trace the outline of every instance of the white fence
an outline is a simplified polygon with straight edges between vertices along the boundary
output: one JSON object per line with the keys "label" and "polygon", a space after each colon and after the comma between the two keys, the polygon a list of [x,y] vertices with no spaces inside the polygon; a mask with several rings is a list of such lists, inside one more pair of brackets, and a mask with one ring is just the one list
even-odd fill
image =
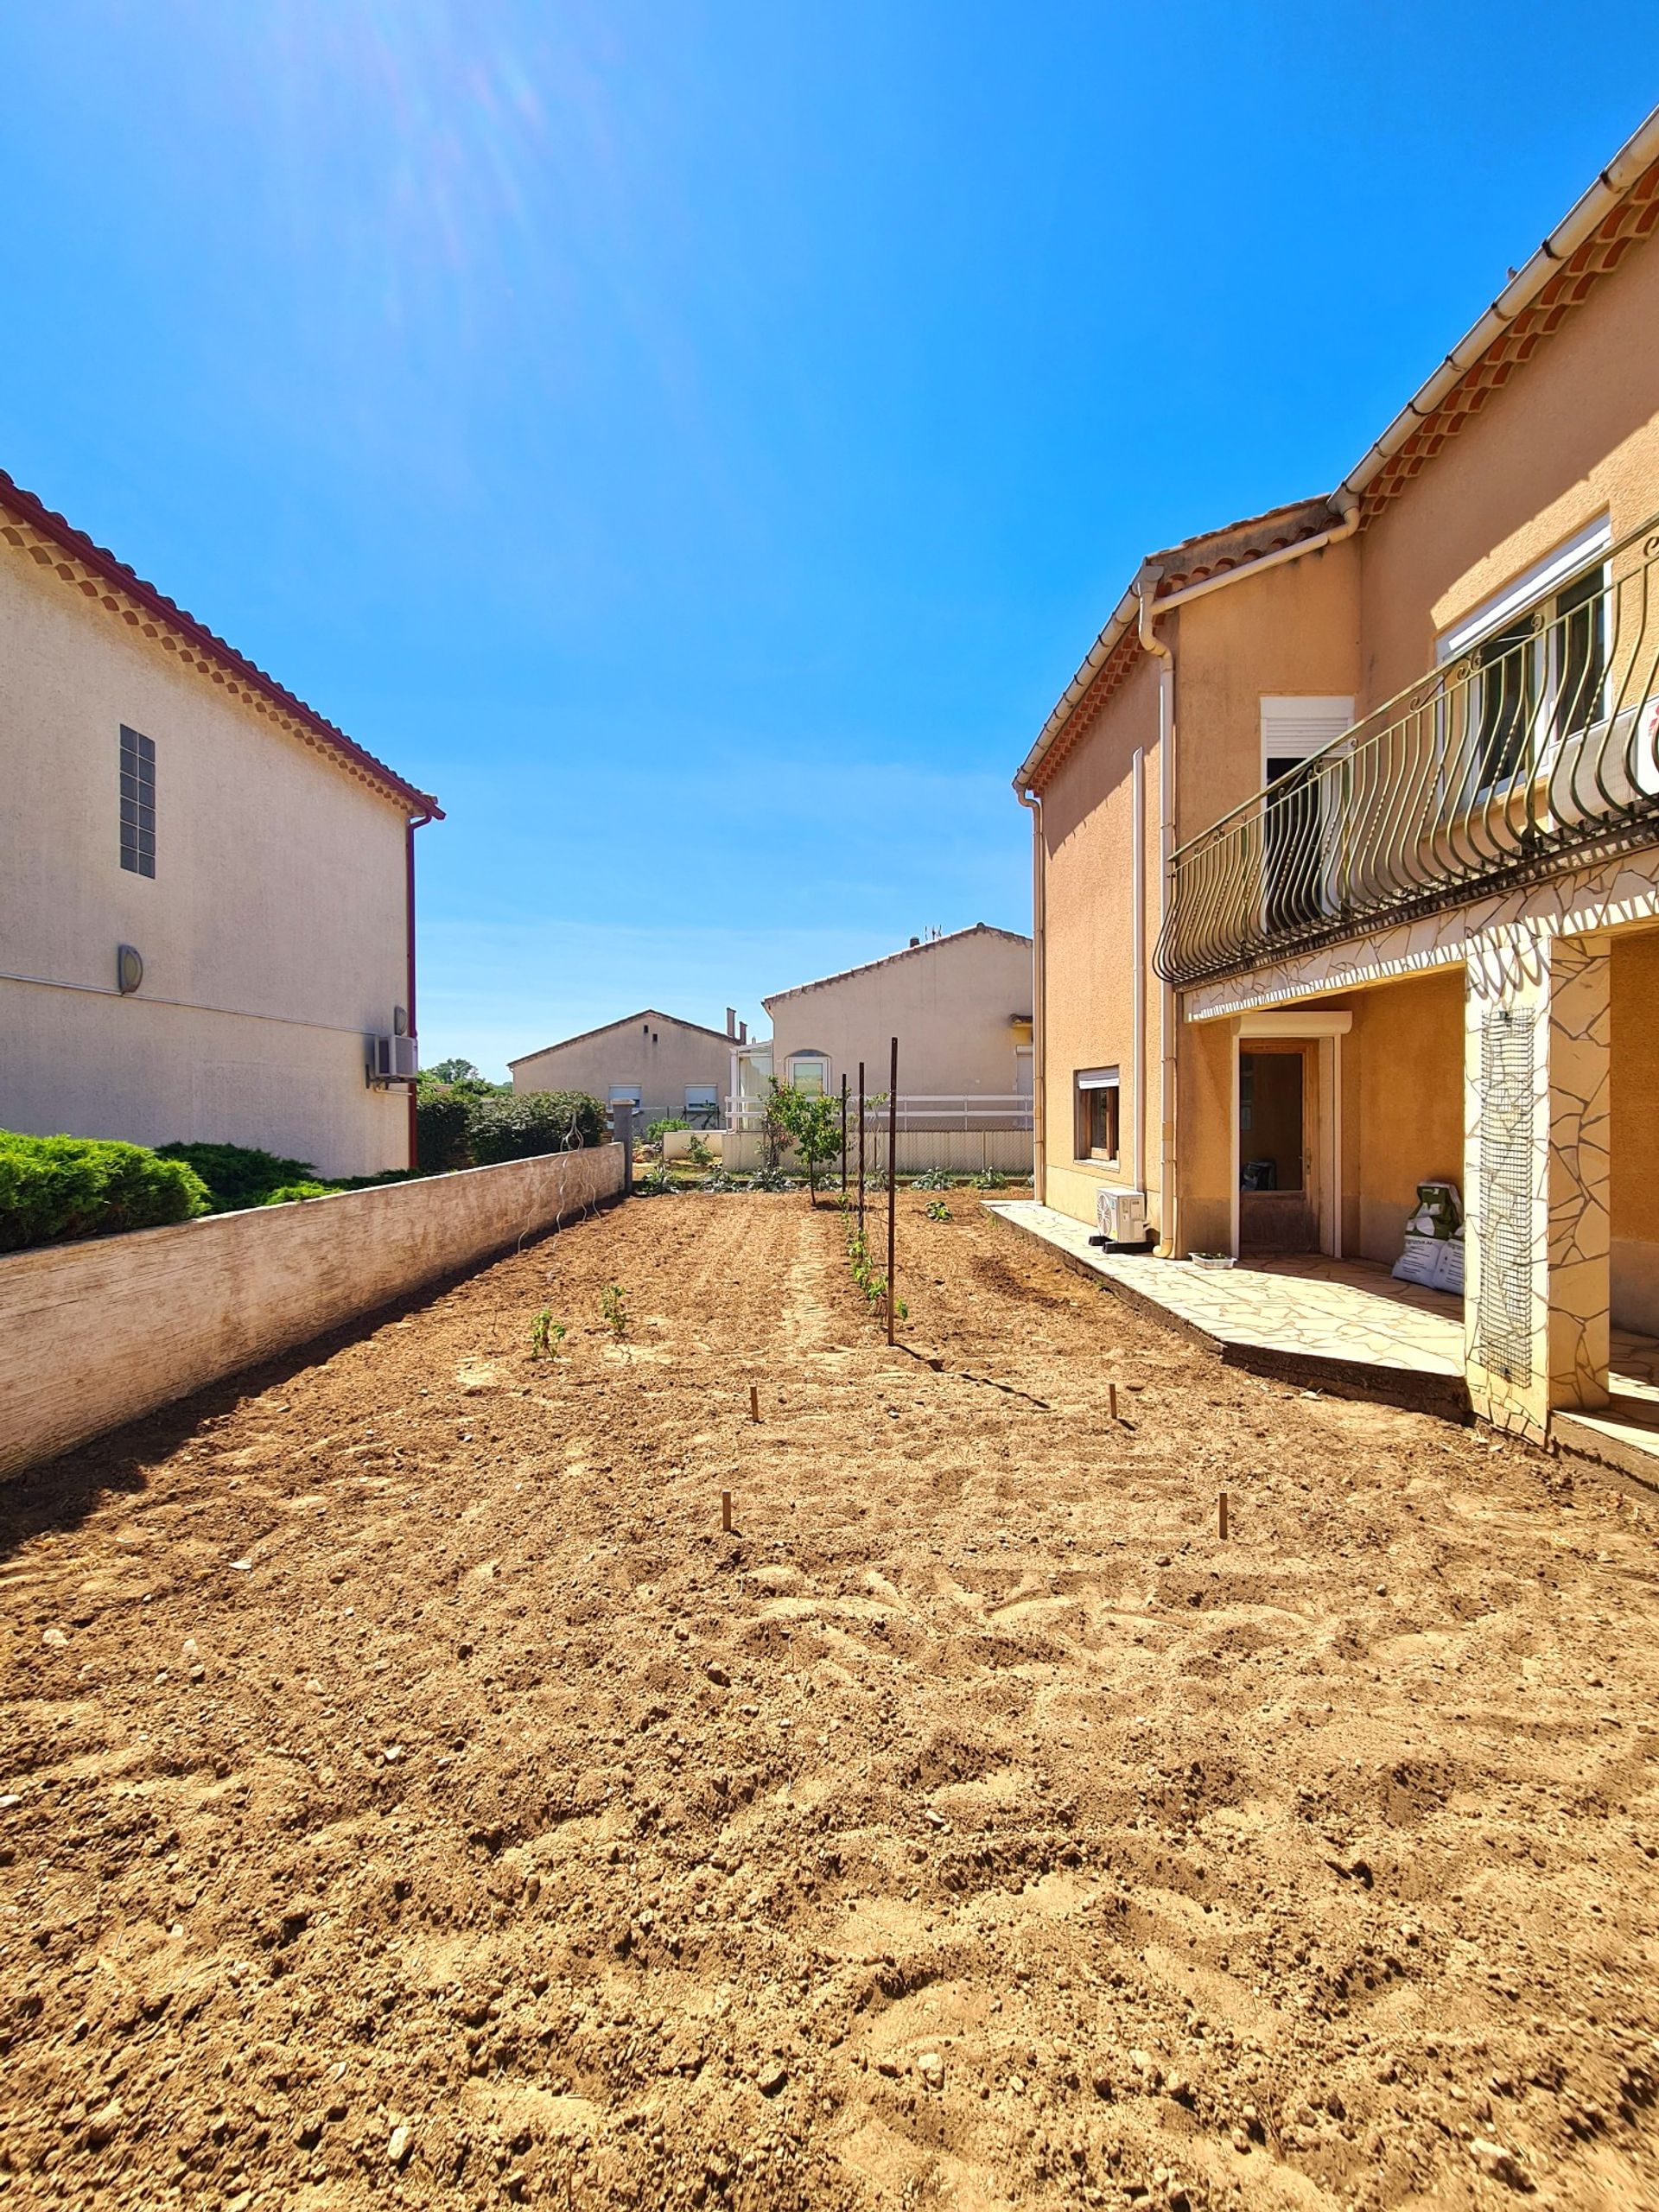
{"label": "white fence", "polygon": [[[969,1135],[992,1132],[1024,1132],[1028,1137],[1033,1127],[1033,1102],[1029,1094],[899,1094],[895,1103],[898,1134],[956,1132]],[[726,1102],[727,1128],[744,1132],[760,1129],[766,1102],[760,1097],[729,1098]],[[876,1093],[867,1094],[867,1132],[878,1122],[885,1134],[888,1118],[885,1093],[877,1105]],[[856,1095],[849,1092],[848,1122],[849,1135],[856,1128]],[[830,1096],[839,1102],[839,1089]]]}
{"label": "white fence", "polygon": [[[985,1128],[976,1129],[899,1130],[896,1140],[895,1167],[901,1174],[936,1169],[961,1174],[992,1170],[1014,1177],[1029,1177],[1033,1166],[1033,1139],[1030,1130]],[[727,1130],[722,1143],[722,1166],[728,1171],[751,1172],[761,1164],[761,1137],[757,1128]],[[887,1142],[885,1127],[878,1134],[867,1129],[865,1156],[866,1178],[881,1179],[887,1173]],[[849,1179],[856,1173],[856,1130],[849,1127],[848,1155]],[[824,1179],[839,1181],[839,1155],[824,1169]],[[800,1172],[787,1151],[781,1164],[791,1173]]]}

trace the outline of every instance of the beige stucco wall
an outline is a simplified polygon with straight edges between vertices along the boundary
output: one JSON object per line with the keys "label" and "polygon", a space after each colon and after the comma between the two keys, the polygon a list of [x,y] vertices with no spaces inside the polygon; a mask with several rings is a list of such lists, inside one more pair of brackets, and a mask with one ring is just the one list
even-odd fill
{"label": "beige stucco wall", "polygon": [[0,1256],[0,1477],[22,1469],[397,1299],[423,1284],[549,1229],[620,1192],[622,1147],[608,1145],[131,1234]]}
{"label": "beige stucco wall", "polygon": [[[406,994],[404,809],[287,734],[6,543],[0,543],[0,1127],[153,1142],[188,1137],[253,1143],[311,1161],[327,1174],[368,1173],[407,1163],[406,1096],[366,1090],[363,1078],[365,1033],[386,1031]],[[119,729],[124,721],[154,740],[157,759],[157,870],[153,880],[122,869],[119,841]],[[143,988],[124,1000],[114,990],[116,946],[124,941],[143,955]]]}
{"label": "beige stucco wall", "polygon": [[1659,1336],[1659,932],[1613,938],[1611,947],[1611,1311],[1614,1325]]}
{"label": "beige stucco wall", "polygon": [[1405,1221],[1414,1207],[1419,1180],[1445,1180],[1462,1188],[1464,1147],[1464,972],[1461,966],[1448,971],[1355,993],[1350,1000],[1354,1027],[1342,1045],[1345,1075],[1352,1074],[1346,1111],[1357,1115],[1356,1144],[1344,1147],[1344,1249],[1391,1265],[1401,1256]]}
{"label": "beige stucco wall", "polygon": [[1607,512],[1616,538],[1639,526],[1659,508],[1659,242],[1634,246],[1618,266],[1358,537],[1362,583],[1362,684],[1366,709],[1385,700],[1433,664],[1435,637],[1590,522]]}
{"label": "beige stucco wall", "polygon": [[715,1089],[718,1119],[722,1119],[729,1083],[731,1042],[726,1038],[660,1014],[645,1014],[515,1061],[510,1070],[515,1092],[576,1089],[607,1103],[612,1085],[639,1084],[641,1091],[641,1128],[660,1119],[683,1117],[687,1085],[712,1084]]}
{"label": "beige stucco wall", "polygon": [[[1042,833],[1045,842],[1047,996],[1045,1037],[1046,1202],[1093,1225],[1099,1189],[1133,1187],[1135,1030],[1133,991],[1135,755],[1138,748],[1145,822],[1142,880],[1146,943],[1149,953],[1157,932],[1159,777],[1157,680],[1154,663],[1146,657],[1098,714],[1089,731],[1061,763],[1042,796]],[[1117,1167],[1076,1158],[1075,1077],[1080,1069],[1115,1066],[1120,1071],[1120,1155]],[[1146,1163],[1149,1220],[1159,1223],[1160,1084],[1157,985],[1149,978],[1143,1037],[1146,1071]]]}
{"label": "beige stucco wall", "polygon": [[864,1059],[868,1091],[887,1090],[891,1038],[900,1039],[899,1092],[904,1096],[1014,1093],[1016,1087],[1016,1043],[1026,1039],[1013,1026],[1014,1017],[1032,1014],[1031,940],[999,931],[962,932],[806,989],[778,995],[765,1002],[772,1022],[772,1065],[779,1082],[787,1082],[790,1055],[815,1051],[829,1058],[828,1087],[837,1090],[843,1072],[855,1086],[858,1062]]}

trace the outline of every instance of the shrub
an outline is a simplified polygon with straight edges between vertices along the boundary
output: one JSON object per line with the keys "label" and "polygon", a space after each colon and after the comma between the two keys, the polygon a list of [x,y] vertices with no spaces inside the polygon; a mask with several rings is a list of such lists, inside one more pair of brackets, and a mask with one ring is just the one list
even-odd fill
{"label": "shrub", "polygon": [[1007,1178],[994,1169],[985,1169],[969,1177],[969,1187],[976,1190],[1001,1190],[1007,1186]]}
{"label": "shrub", "polygon": [[331,1194],[340,1186],[313,1179],[302,1179],[279,1187],[269,1193],[261,1204],[267,1206],[314,1198]]}
{"label": "shrub", "polygon": [[51,1243],[182,1222],[209,1211],[208,1192],[200,1176],[188,1164],[124,1142],[0,1132],[0,1250],[16,1250]]}
{"label": "shrub", "polygon": [[688,1129],[691,1126],[687,1119],[682,1116],[659,1118],[647,1126],[644,1133],[645,1141],[658,1142],[664,1134]]}
{"label": "shrub", "polygon": [[423,1175],[448,1172],[471,1165],[468,1138],[469,1120],[477,1096],[457,1087],[423,1084],[417,1087],[416,1116],[417,1163]]}
{"label": "shrub", "polygon": [[479,1166],[601,1144],[605,1140],[605,1109],[598,1100],[576,1090],[492,1096],[472,1102],[467,1128],[472,1164]]}
{"label": "shrub", "polygon": [[953,1185],[953,1178],[944,1170],[934,1169],[922,1173],[914,1178],[912,1187],[918,1191],[934,1192],[950,1190]]}
{"label": "shrub", "polygon": [[317,1180],[317,1170],[308,1162],[276,1156],[261,1149],[227,1143],[200,1142],[172,1142],[157,1148],[156,1157],[188,1165],[207,1185],[211,1212],[241,1211],[263,1205],[270,1192],[289,1185]]}

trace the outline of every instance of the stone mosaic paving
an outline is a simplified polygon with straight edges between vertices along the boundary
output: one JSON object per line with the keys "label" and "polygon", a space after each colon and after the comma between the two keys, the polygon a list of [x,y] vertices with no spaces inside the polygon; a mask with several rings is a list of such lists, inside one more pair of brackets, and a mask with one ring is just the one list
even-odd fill
{"label": "stone mosaic paving", "polygon": [[[1191,1263],[1108,1255],[1090,1245],[1087,1224],[1029,1200],[990,1203],[988,1210],[1047,1242],[1108,1280],[1117,1281],[1223,1344],[1232,1344],[1446,1377],[1463,1373],[1464,1332],[1461,1301],[1452,1295],[1396,1281],[1378,1263],[1315,1255],[1288,1256],[1219,1272],[1203,1271]],[[1572,1418],[1627,1447],[1659,1457],[1659,1341],[1614,1328],[1611,1341],[1611,1402],[1604,1414],[1577,1413]]]}

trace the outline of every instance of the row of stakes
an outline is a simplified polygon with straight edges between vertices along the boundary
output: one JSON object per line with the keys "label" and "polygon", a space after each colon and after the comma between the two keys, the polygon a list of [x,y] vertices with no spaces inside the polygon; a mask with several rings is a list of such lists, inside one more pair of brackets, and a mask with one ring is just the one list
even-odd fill
{"label": "row of stakes", "polygon": [[[1224,1490],[1217,1496],[1217,1531],[1220,1541],[1228,1541],[1230,1530],[1230,1495]],[[732,1533],[732,1493],[728,1491],[721,1491],[721,1533]],[[749,1408],[751,1423],[758,1423],[760,1420],[758,1386],[752,1382],[749,1387]],[[1118,1421],[1117,1385],[1113,1382],[1109,1384],[1110,1418],[1115,1421]]]}

